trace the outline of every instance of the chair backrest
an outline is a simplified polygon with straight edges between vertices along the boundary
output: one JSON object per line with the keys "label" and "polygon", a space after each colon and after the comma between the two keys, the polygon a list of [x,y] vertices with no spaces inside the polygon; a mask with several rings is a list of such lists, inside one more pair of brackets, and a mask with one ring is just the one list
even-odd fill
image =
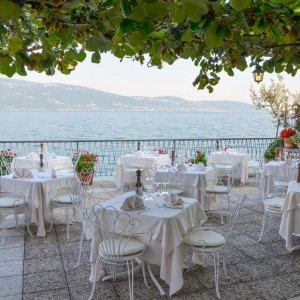
{"label": "chair backrest", "polygon": [[229,193],[234,183],[234,180],[238,171],[240,167],[241,163],[238,163],[230,168],[224,169],[215,169],[215,177],[217,181],[217,185],[219,185],[226,186]]}
{"label": "chair backrest", "polygon": [[78,216],[82,225],[86,218],[86,212],[87,214],[85,207],[86,196],[88,188],[88,184],[84,183],[83,183],[78,179],[79,178],[75,176],[72,178],[67,179],[67,187],[70,198]]}
{"label": "chair backrest", "polygon": [[2,174],[0,174],[1,176],[10,174],[12,173],[11,166],[11,161],[7,158],[4,156],[2,156],[2,160],[1,171]]}
{"label": "chair backrest", "polygon": [[245,194],[241,196],[240,196],[236,202],[232,204],[228,217],[228,221],[226,225],[227,226],[226,239],[226,243],[229,240],[236,222],[236,220],[243,206],[245,199],[246,201],[246,196]]}
{"label": "chair backrest", "polygon": [[161,194],[164,193],[171,193],[174,188],[178,188],[181,184],[181,173],[178,171],[172,166],[163,166],[157,165],[156,168],[155,183],[156,187],[156,191]]}
{"label": "chair backrest", "polygon": [[93,221],[94,236],[96,237],[99,248],[99,252],[102,260],[106,262],[112,263],[121,261],[122,257],[126,255],[125,251],[128,247],[128,243],[134,238],[144,243],[145,248],[150,239],[143,240],[140,231],[139,233],[140,225],[140,220],[133,218],[128,214],[124,212],[121,212],[110,206],[104,208],[98,204],[93,206],[93,212],[94,216]]}

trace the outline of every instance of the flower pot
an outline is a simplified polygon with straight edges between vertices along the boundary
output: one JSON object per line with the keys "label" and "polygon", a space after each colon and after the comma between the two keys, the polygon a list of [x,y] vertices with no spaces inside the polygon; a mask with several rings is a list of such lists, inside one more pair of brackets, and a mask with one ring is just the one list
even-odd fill
{"label": "flower pot", "polygon": [[[87,177],[91,174],[90,173],[82,172],[78,172],[78,175],[81,181],[85,182],[87,181]],[[93,184],[94,170],[90,171],[92,172],[92,176],[91,176],[89,181],[88,184],[91,185]]]}
{"label": "flower pot", "polygon": [[287,148],[294,148],[294,144],[291,138],[284,138],[284,147]]}

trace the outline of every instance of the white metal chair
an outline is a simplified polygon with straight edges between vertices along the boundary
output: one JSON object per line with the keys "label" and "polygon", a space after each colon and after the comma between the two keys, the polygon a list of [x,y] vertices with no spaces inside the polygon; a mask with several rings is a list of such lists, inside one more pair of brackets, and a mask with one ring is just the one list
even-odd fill
{"label": "white metal chair", "polygon": [[[73,209],[73,217],[74,215],[74,207],[71,199],[69,193],[68,187],[63,187],[65,188],[51,189],[50,188],[49,195],[51,215],[51,222],[50,227],[48,231],[49,233],[52,229],[54,220],[53,214],[53,210],[56,208],[64,208],[65,210],[65,214],[67,230],[67,239],[69,239],[69,209]],[[89,182],[94,173],[90,172],[88,176],[83,180],[83,178],[80,178],[76,176],[75,177],[78,183],[82,185],[85,189],[85,194],[87,191],[89,186]]]}
{"label": "white metal chair", "polygon": [[284,203],[287,191],[288,185],[290,181],[295,179],[294,177],[295,175],[292,168],[287,166],[283,166],[277,169],[278,174],[277,180],[274,181],[274,191],[269,191],[266,185],[266,178],[262,178],[260,182],[260,195],[263,202],[264,208],[264,212],[261,231],[260,235],[257,242],[260,242],[263,236],[265,229],[266,222],[268,221],[268,231],[270,230],[272,222],[273,217],[282,218],[282,207]]}
{"label": "white metal chair", "polygon": [[156,168],[155,182],[156,188],[156,192],[161,195],[164,194],[173,194],[182,195],[184,194],[184,190],[182,182],[181,173],[178,171],[172,166],[163,166],[157,165]]}
{"label": "white metal chair", "polygon": [[[231,237],[231,233],[235,224],[235,222],[246,198],[246,196],[244,195],[238,199],[237,203],[234,204],[230,210],[230,213],[227,224],[221,227],[211,227],[195,228],[192,232],[188,234],[183,237],[183,241],[188,248],[190,262],[192,258],[192,254],[200,254],[209,255],[213,256],[214,262],[214,273],[216,293],[218,298],[221,298],[219,290],[219,271],[220,255],[226,246]],[[223,266],[225,274],[227,277],[226,269],[226,265],[225,256],[221,257],[221,261],[223,262]],[[220,229],[223,229],[221,234]]]}
{"label": "white metal chair", "polygon": [[25,217],[25,221],[29,234],[32,236],[31,232],[29,228],[29,226],[28,221],[25,204],[26,205],[25,197],[23,193],[15,192],[17,193],[4,192],[0,192],[0,223],[2,230],[2,240],[1,244],[2,246],[5,242],[5,231],[6,227],[5,225],[6,217],[12,214],[14,214],[17,227],[17,229],[19,225],[18,222],[18,214],[20,213],[24,213]]}
{"label": "white metal chair", "polygon": [[[221,169],[223,170],[217,169],[215,171],[215,181],[207,181],[206,194],[208,201],[208,210],[211,211],[210,202],[216,200],[217,204],[217,208],[213,210],[213,212],[221,215],[221,221],[223,224],[223,215],[228,215],[231,206],[230,203],[230,195],[231,189],[234,183],[235,175],[241,163],[239,163],[229,169]],[[225,203],[226,205],[228,207],[225,207]]]}
{"label": "white metal chair", "polygon": [[88,187],[88,182],[83,182],[85,183],[80,182],[77,177],[73,177],[75,178],[71,178],[67,179],[67,187],[69,198],[71,201],[72,206],[73,204],[73,209],[75,209],[77,216],[80,222],[81,228],[80,244],[79,255],[78,260],[74,268],[78,267],[80,263],[82,250],[82,247],[84,236],[83,226],[91,224],[91,219],[89,215],[89,210],[85,208],[86,202],[86,198]]}
{"label": "white metal chair", "polygon": [[[95,205],[93,209],[94,215],[94,220],[93,225],[95,239],[96,237],[99,253],[96,262],[95,268],[97,273],[99,263],[101,261],[111,267],[112,277],[113,281],[119,275],[116,270],[118,266],[127,266],[127,272],[129,287],[129,295],[130,299],[134,299],[134,264],[143,265],[142,257],[146,249],[151,237],[151,232],[145,232],[143,233],[139,232],[140,228],[140,220],[133,218],[128,213],[121,212],[112,207],[106,207],[104,208],[100,205]],[[92,291],[89,299],[92,299],[96,283],[97,274],[95,273]],[[146,286],[145,271],[143,266],[143,272],[145,282]]]}

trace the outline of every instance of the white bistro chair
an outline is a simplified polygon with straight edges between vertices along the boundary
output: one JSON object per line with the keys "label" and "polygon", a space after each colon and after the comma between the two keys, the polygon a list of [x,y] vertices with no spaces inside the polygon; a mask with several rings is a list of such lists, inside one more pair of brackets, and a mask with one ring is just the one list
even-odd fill
{"label": "white bistro chair", "polygon": [[[52,229],[54,220],[53,211],[56,208],[64,208],[65,210],[65,215],[67,230],[67,239],[69,239],[69,209],[73,209],[73,217],[75,214],[75,209],[72,202],[71,197],[70,198],[68,187],[64,187],[66,188],[50,189],[49,194],[50,203],[51,217],[51,222],[50,227],[48,231],[49,233]],[[89,187],[89,184],[90,180],[93,175],[93,172],[90,172],[88,176],[83,180],[83,178],[80,179],[78,176],[74,176],[74,180],[75,180],[81,185],[84,190],[86,194]]]}
{"label": "white bistro chair", "polygon": [[6,225],[5,227],[6,217],[12,214],[14,214],[17,227],[18,228],[19,227],[18,220],[18,214],[23,213],[25,216],[25,221],[28,231],[31,236],[33,236],[29,228],[27,215],[26,210],[26,206],[25,208],[26,203],[24,194],[20,193],[1,192],[0,190],[0,223],[2,230],[2,240],[1,244],[2,246],[5,242],[5,233]]}
{"label": "white bistro chair", "polygon": [[[137,263],[138,265],[142,264],[145,283],[147,287],[144,265],[142,258],[151,237],[151,232],[140,232],[140,220],[133,218],[128,214],[109,206],[104,208],[100,205],[95,205],[93,209],[94,217],[93,227],[94,235],[97,240],[98,249],[99,253],[96,262],[96,273],[100,262],[101,262],[109,266],[112,273],[112,279],[115,280],[118,275],[117,268],[119,266],[127,266],[127,272],[129,287],[129,298],[134,300],[134,264]],[[96,283],[97,274],[95,274],[92,291],[89,299],[92,299]]]}
{"label": "white bistro chair", "polygon": [[[185,244],[188,248],[189,254],[189,259],[192,260],[192,254],[200,254],[209,255],[213,256],[214,262],[214,270],[215,286],[217,297],[221,298],[219,291],[219,270],[220,256],[230,239],[232,231],[239,213],[241,209],[246,198],[246,196],[244,195],[238,199],[237,203],[234,204],[230,210],[230,214],[226,225],[219,227],[210,227],[196,228],[190,233],[184,236],[183,240]],[[225,274],[227,277],[226,268],[225,256],[221,256],[221,261],[223,262],[223,266]],[[223,229],[221,234],[220,229]]]}

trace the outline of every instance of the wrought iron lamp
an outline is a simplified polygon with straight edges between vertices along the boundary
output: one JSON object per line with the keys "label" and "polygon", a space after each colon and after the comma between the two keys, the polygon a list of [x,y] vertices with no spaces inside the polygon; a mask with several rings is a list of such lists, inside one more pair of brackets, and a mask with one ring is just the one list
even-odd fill
{"label": "wrought iron lamp", "polygon": [[259,64],[256,64],[256,68],[255,69],[252,73],[253,73],[253,77],[255,82],[259,83],[263,80],[264,74],[264,70],[262,68]]}

